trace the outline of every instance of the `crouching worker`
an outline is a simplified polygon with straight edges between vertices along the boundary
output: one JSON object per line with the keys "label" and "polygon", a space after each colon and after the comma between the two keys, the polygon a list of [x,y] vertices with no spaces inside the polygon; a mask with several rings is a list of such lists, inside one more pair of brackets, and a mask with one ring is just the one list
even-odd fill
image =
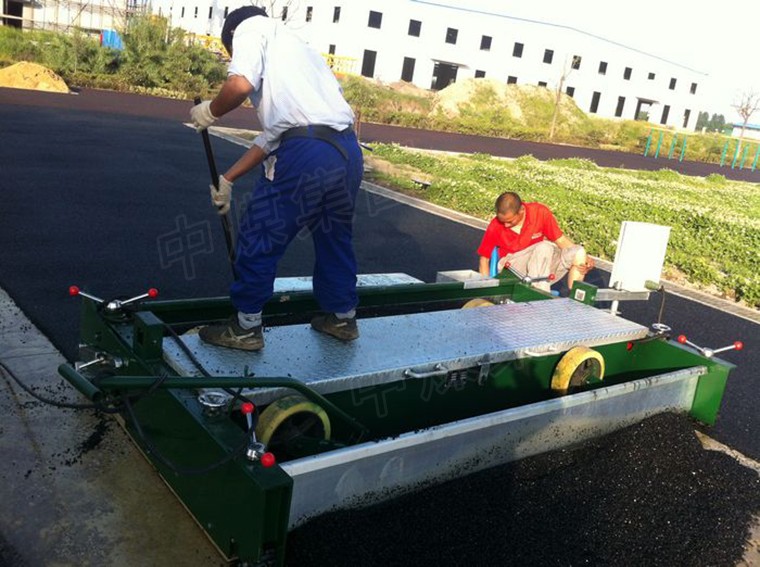
{"label": "crouching worker", "polygon": [[214,100],[201,102],[190,110],[191,120],[198,131],[208,128],[220,117],[238,107],[250,96],[263,130],[248,151],[219,178],[219,192],[211,185],[211,199],[220,214],[226,214],[230,207],[233,183],[250,170],[263,165],[239,225],[235,264],[236,278],[229,293],[238,314],[225,324],[201,328],[200,337],[205,343],[251,351],[263,349],[262,308],[272,295],[277,265],[293,238],[303,229],[311,234],[315,252],[313,279],[314,296],[324,313],[311,320],[311,328],[345,341],[356,339],[359,334],[355,318],[357,269],[352,240],[353,213],[363,171],[363,156],[353,129],[354,115],[344,98],[339,84],[322,57],[277,20],[269,19],[262,8],[247,5],[230,12],[223,25],[222,41],[231,57],[227,78]]}
{"label": "crouching worker", "polygon": [[[567,285],[570,290],[575,281],[582,281],[587,273],[594,265],[593,259],[587,255],[583,247],[575,244],[561,231],[553,214],[545,205],[538,203],[523,203],[519,195],[513,192],[505,192],[498,197],[495,204],[496,217],[489,224],[478,250],[480,274],[487,276],[490,271],[490,260],[494,247],[498,247],[499,255],[498,269],[502,270],[507,263],[516,270],[531,277],[545,277],[552,273],[558,281],[567,273]],[[550,288],[550,281],[533,282],[533,286],[548,292]]]}

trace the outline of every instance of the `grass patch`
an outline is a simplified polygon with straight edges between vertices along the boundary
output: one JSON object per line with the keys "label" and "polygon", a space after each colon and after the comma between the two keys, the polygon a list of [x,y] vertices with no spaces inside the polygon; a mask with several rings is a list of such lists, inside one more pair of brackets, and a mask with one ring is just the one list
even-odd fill
{"label": "grass patch", "polygon": [[[585,160],[572,159],[542,162],[529,155],[513,160],[492,159],[480,154],[469,156],[442,156],[403,149],[398,146],[377,144],[367,159],[382,176],[382,184],[398,187],[439,205],[487,220],[491,218],[495,199],[503,191],[514,190],[526,200],[542,202],[553,210],[565,232],[575,241],[584,245],[592,255],[613,261],[619,226],[625,220],[655,223],[672,227],[665,268],[666,274],[681,274],[690,283],[756,308],[760,307],[760,273],[756,270],[760,243],[760,195],[755,184],[725,180],[722,176],[703,178],[685,176],[668,169],[652,172],[601,168]],[[432,183],[426,191],[415,186],[411,177],[423,177]]]}

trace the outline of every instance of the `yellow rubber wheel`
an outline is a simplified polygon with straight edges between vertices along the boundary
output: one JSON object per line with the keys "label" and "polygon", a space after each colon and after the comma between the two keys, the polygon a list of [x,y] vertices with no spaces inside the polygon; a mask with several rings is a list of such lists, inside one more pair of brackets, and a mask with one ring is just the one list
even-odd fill
{"label": "yellow rubber wheel", "polygon": [[462,307],[462,309],[476,308],[479,307],[493,306],[495,304],[488,300],[481,298],[474,298],[465,303]]}
{"label": "yellow rubber wheel", "polygon": [[274,401],[261,412],[255,429],[257,440],[272,448],[286,443],[291,440],[303,437],[330,439],[331,433],[331,426],[329,418],[323,408],[300,395],[288,395]]}
{"label": "yellow rubber wheel", "polygon": [[566,394],[595,381],[603,380],[605,369],[604,359],[600,353],[585,346],[576,346],[563,355],[556,367],[552,376],[551,387],[552,391],[559,394]]}

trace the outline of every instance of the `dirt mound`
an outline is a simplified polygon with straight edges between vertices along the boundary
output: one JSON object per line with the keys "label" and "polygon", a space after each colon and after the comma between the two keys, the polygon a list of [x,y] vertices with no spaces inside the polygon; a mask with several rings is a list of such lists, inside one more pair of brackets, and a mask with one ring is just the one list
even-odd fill
{"label": "dirt mound", "polygon": [[429,98],[434,95],[431,91],[423,89],[411,83],[403,81],[399,81],[388,84],[388,87],[392,90],[399,93]]}
{"label": "dirt mound", "polygon": [[61,77],[46,67],[34,63],[26,62],[20,62],[0,70],[0,87],[4,87],[35,90],[64,93],[68,93],[69,89]]}
{"label": "dirt mound", "polygon": [[471,104],[480,97],[486,96],[490,100],[506,107],[513,119],[518,120],[522,119],[522,110],[516,97],[512,96],[512,86],[494,79],[478,78],[480,79],[465,79],[456,82],[438,92],[435,98],[433,112],[440,110],[449,117],[457,117],[460,112],[460,104]]}
{"label": "dirt mound", "polygon": [[[495,79],[473,78],[458,81],[438,92],[435,98],[432,112],[440,111],[450,118],[458,117],[463,107],[469,107],[475,110],[487,110],[500,107],[507,111],[512,121],[523,125],[543,123],[550,118],[553,110],[556,94],[554,90],[539,86],[508,84]],[[565,122],[575,122],[585,118],[571,97],[564,94],[560,97],[560,108]]]}

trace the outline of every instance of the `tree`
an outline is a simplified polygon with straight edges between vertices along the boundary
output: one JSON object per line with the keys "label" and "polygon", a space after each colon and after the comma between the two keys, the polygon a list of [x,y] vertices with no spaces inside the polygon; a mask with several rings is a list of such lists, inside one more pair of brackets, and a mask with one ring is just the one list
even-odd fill
{"label": "tree", "polygon": [[741,147],[747,125],[751,117],[760,107],[760,92],[758,92],[753,89],[749,89],[740,93],[739,97],[734,102],[733,106],[743,121],[738,144],[737,153]]}
{"label": "tree", "polygon": [[571,65],[568,68],[567,59],[565,61],[559,81],[557,85],[552,118],[549,135],[549,141],[551,141],[555,133],[556,123],[559,116],[561,98],[564,85],[567,78],[574,69],[578,68],[580,61],[580,57],[576,55],[572,59]]}
{"label": "tree", "polygon": [[709,112],[699,112],[697,121],[695,127],[695,131],[699,131],[704,128],[709,128]]}
{"label": "tree", "polygon": [[710,120],[707,125],[708,131],[718,132],[722,132],[724,129],[726,124],[725,117],[721,114],[713,114]]}

